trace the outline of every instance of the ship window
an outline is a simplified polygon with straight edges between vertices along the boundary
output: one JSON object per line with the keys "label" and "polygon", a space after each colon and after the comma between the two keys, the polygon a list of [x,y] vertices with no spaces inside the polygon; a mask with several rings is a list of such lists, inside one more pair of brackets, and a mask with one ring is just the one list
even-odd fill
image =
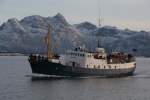
{"label": "ship window", "polygon": [[111,66],[109,66],[109,69],[111,69]]}
{"label": "ship window", "polygon": [[72,66],[75,67],[75,62],[72,62]]}
{"label": "ship window", "polygon": [[115,68],[116,70],[116,65]]}
{"label": "ship window", "polygon": [[81,58],[83,55],[84,54],[80,54]]}
{"label": "ship window", "polygon": [[104,68],[105,70],[105,65]]}
{"label": "ship window", "polygon": [[77,56],[80,56],[78,53]]}
{"label": "ship window", "polygon": [[95,68],[96,68],[95,64],[94,67]]}

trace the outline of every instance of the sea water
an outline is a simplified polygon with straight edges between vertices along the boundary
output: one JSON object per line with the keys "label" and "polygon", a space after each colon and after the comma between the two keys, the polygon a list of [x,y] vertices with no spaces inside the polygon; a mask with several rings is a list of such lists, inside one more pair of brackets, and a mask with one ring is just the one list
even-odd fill
{"label": "sea water", "polygon": [[134,76],[127,77],[123,78],[101,78],[97,77],[75,78],[53,78],[46,76],[36,76],[32,75],[32,74],[29,63],[26,56],[0,56],[0,100],[150,100],[150,58],[137,58],[137,68],[136,68]]}

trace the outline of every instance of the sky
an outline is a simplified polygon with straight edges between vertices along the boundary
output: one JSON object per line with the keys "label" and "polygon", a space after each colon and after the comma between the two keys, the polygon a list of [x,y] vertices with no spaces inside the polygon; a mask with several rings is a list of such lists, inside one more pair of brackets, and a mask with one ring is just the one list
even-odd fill
{"label": "sky", "polygon": [[150,31],[150,4],[150,0],[0,0],[0,24],[7,21],[10,18],[16,18],[20,20],[21,19],[26,16],[35,15],[40,15],[45,17],[52,16],[53,16],[59,12],[60,13],[64,15],[64,16],[70,24],[74,24],[79,23],[86,21],[88,21],[94,24],[98,25],[98,21],[99,15],[100,12],[102,26],[108,25],[115,26],[119,28],[124,29],[126,28],[139,31],[142,30]]}

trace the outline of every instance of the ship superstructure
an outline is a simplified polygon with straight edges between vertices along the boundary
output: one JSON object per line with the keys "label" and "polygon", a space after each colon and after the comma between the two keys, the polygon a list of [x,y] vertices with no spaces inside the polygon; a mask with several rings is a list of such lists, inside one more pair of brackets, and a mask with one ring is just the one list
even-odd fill
{"label": "ship superstructure", "polygon": [[108,55],[105,53],[105,49],[103,48],[96,48],[96,52],[88,52],[81,48],[77,48],[73,51],[69,51],[64,55],[60,58],[60,63],[65,66],[80,67],[84,68],[99,69],[123,69],[133,67],[135,67],[135,58],[131,56],[133,55],[121,53],[117,52],[111,53],[113,54]]}

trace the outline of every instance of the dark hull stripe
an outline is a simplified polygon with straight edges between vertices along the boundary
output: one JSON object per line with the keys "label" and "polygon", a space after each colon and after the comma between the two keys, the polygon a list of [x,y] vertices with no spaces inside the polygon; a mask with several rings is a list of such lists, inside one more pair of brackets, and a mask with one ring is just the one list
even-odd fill
{"label": "dark hull stripe", "polygon": [[59,64],[46,61],[45,62],[41,61],[43,62],[30,63],[31,67],[33,73],[42,74],[51,75],[66,76],[98,76],[113,77],[119,77],[132,75],[135,69],[135,66],[134,68],[122,69],[94,69],[86,68],[74,67],[66,66]]}

